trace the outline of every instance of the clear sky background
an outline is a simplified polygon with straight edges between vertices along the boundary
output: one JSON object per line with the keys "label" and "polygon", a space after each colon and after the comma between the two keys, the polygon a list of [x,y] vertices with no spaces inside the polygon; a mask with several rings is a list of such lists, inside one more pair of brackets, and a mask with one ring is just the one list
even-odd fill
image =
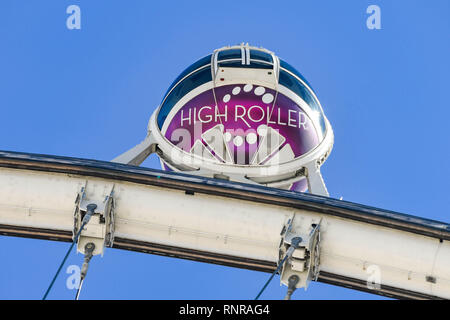
{"label": "clear sky background", "polygon": [[[246,42],[269,49],[298,69],[313,86],[335,133],[334,149],[321,170],[332,197],[443,221],[449,222],[450,134],[449,76],[450,72],[450,1],[442,0],[246,1],[45,0],[1,0],[0,5],[0,150],[20,151],[104,160],[110,160],[145,138],[147,122],[174,78],[188,65],[219,47]],[[269,276],[265,273],[107,248],[104,258],[93,257],[80,299],[253,299]],[[40,299],[70,244],[0,236],[0,299]],[[299,290],[293,294],[295,299],[380,299],[378,296],[313,282],[307,291]],[[55,299],[72,299],[76,292],[66,288],[66,267],[72,264],[81,265],[83,256],[74,250],[48,298]],[[372,4],[381,7],[381,30],[370,30],[366,27],[367,7]],[[81,7],[81,30],[68,30],[66,8],[73,3]],[[276,277],[261,298],[282,300],[286,289]],[[142,165],[159,169],[159,164],[153,156]]]}

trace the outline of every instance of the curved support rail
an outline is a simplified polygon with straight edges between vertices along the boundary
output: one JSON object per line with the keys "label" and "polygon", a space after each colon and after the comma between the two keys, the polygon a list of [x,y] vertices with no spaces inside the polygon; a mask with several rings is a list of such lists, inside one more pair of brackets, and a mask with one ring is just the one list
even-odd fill
{"label": "curved support rail", "polygon": [[[319,218],[323,220],[323,238],[321,242],[321,270],[318,281],[397,298],[433,299],[450,297],[450,228],[449,224],[330,198],[247,184],[94,160],[0,151],[0,234],[61,241],[72,241],[73,208],[75,197],[81,185],[88,185],[88,193],[101,195],[114,183],[117,194],[115,248],[158,254],[266,272],[275,270],[279,253],[280,232],[288,220],[294,217],[300,226],[302,219]],[[382,270],[381,284],[375,288],[368,286],[367,266],[376,265]],[[398,260],[391,258],[400,255]]]}

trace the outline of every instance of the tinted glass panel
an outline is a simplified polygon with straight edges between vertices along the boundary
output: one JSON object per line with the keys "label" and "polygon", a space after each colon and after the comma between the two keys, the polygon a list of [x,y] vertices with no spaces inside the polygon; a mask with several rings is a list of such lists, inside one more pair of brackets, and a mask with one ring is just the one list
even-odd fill
{"label": "tinted glass panel", "polygon": [[182,72],[172,83],[164,96],[164,98],[176,83],[177,83],[183,78],[190,73],[196,70],[197,69],[207,65],[210,64],[211,60],[211,55],[209,55],[202,58],[191,65]]}
{"label": "tinted glass panel", "polygon": [[320,106],[317,101],[314,97],[310,92],[307,87],[302,84],[299,80],[292,76],[284,70],[280,70],[280,76],[279,83],[284,86],[288,88],[299,96],[310,106],[313,111],[316,111],[319,116],[319,122],[321,129],[322,133],[325,133],[325,123],[322,112]]}
{"label": "tinted glass panel", "polygon": [[157,117],[157,122],[160,130],[167,116],[175,104],[184,96],[189,92],[199,86],[212,80],[211,71],[210,67],[207,67],[194,73],[178,84],[167,97],[162,105]]}
{"label": "tinted glass panel", "polygon": [[271,63],[273,62],[272,57],[271,55],[265,52],[257,50],[250,50],[250,58],[251,60],[255,59],[256,60],[260,60],[265,61]]}
{"label": "tinted glass panel", "polygon": [[286,62],[280,59],[280,66],[285,69],[289,71],[297,76],[303,81],[314,91],[312,87],[309,83],[300,72],[296,70],[296,69]]}
{"label": "tinted glass panel", "polygon": [[229,49],[231,50],[227,50],[219,51],[218,56],[218,61],[232,59],[242,59],[241,54],[241,50],[239,49]]}

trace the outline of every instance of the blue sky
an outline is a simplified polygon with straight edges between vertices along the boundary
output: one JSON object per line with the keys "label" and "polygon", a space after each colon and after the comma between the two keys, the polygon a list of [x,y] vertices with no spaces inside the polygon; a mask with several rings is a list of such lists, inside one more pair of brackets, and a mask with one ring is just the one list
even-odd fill
{"label": "blue sky", "polygon": [[[446,0],[384,1],[380,0],[314,1],[153,1],[1,0],[0,8],[0,150],[31,152],[105,160],[109,160],[144,139],[148,120],[174,78],[188,65],[219,47],[246,42],[272,50],[300,71],[313,86],[335,133],[334,149],[321,170],[332,197],[448,222],[450,202],[448,194],[450,173],[448,164],[450,156],[448,86],[450,43],[450,2]],[[94,257],[82,292],[81,299],[253,299],[269,275],[264,273],[112,249],[108,249],[103,258]],[[40,299],[70,244],[0,236],[0,299]],[[320,283],[312,283],[307,291],[297,290],[294,299],[380,299],[376,296]],[[48,298],[73,299],[75,291],[66,289],[65,267]],[[81,30],[68,30],[66,8],[73,3],[81,7]],[[381,30],[368,30],[366,8],[373,3],[381,8]],[[281,299],[286,291],[276,277],[261,298]],[[82,256],[73,252],[65,266],[82,263]],[[159,169],[156,158],[152,157],[142,165]]]}

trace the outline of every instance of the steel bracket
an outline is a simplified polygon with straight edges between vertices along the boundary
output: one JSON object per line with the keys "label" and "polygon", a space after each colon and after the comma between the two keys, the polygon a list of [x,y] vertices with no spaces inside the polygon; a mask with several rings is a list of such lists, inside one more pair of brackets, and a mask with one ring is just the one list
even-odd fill
{"label": "steel bracket", "polygon": [[105,197],[98,197],[94,196],[88,197],[86,191],[87,184],[80,189],[75,201],[73,239],[75,241],[75,235],[77,234],[82,223],[83,218],[86,213],[88,205],[93,203],[97,205],[93,215],[90,220],[85,226],[79,237],[77,245],[77,251],[85,254],[85,245],[90,242],[95,244],[95,248],[93,255],[104,254],[104,247],[112,247],[114,239],[115,213],[114,184]]}
{"label": "steel bracket", "polygon": [[288,258],[281,270],[280,279],[281,284],[288,286],[290,276],[296,275],[300,278],[296,285],[296,289],[302,287],[306,290],[311,280],[317,280],[319,274],[320,262],[320,230],[321,220],[313,219],[303,218],[301,222],[294,224],[294,216],[284,227],[281,233],[282,238],[280,243],[279,254],[279,264],[291,246],[292,240],[297,237],[301,238],[301,241],[297,248],[293,251],[292,256]]}

